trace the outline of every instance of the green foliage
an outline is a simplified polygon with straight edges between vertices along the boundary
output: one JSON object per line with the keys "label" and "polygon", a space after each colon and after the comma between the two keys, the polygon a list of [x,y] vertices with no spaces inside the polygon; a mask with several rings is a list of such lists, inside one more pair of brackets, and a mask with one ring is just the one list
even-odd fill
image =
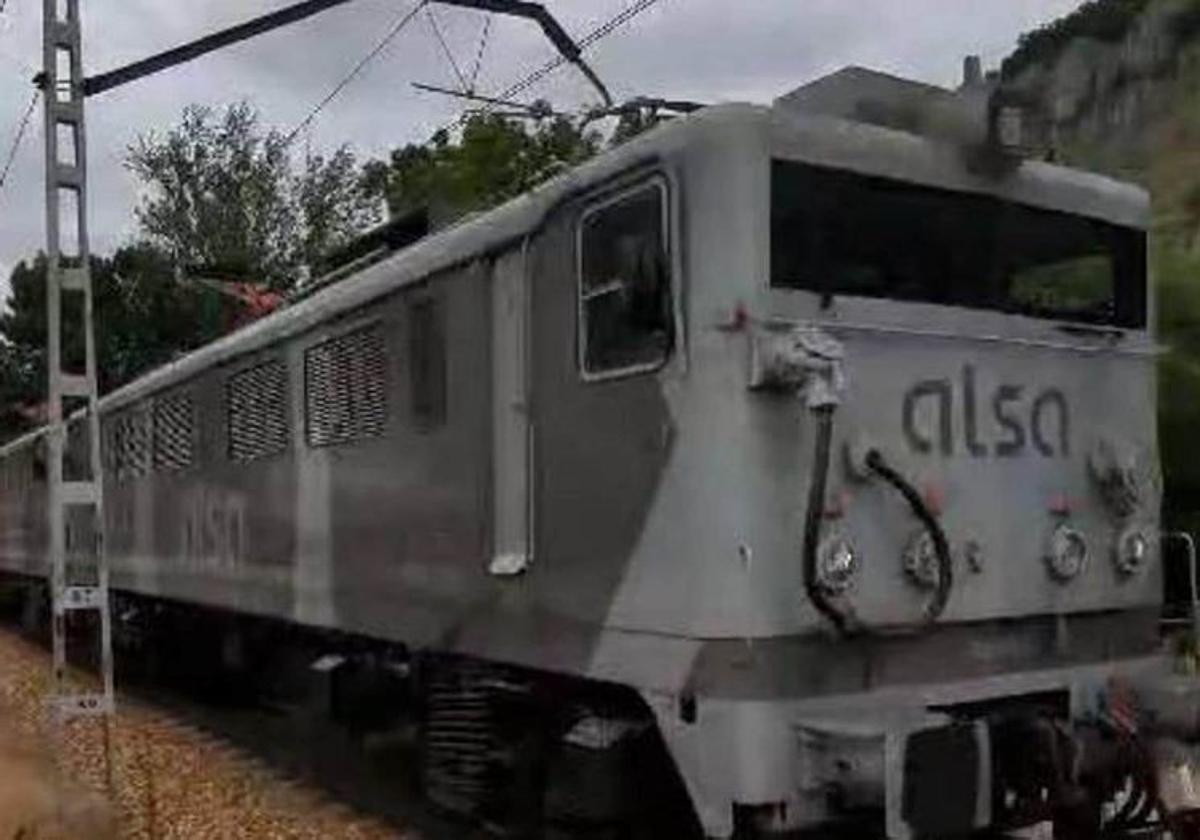
{"label": "green foliage", "polygon": [[[383,197],[394,213],[425,205],[443,213],[458,214],[495,205],[596,153],[599,135],[579,131],[565,118],[540,122],[531,131],[519,122],[497,116],[477,116],[468,121],[457,143],[444,134],[433,145],[397,148],[388,163],[374,162],[362,168],[345,146],[328,157],[309,155],[294,167],[285,137],[275,131],[264,131],[253,108],[243,101],[219,111],[197,105],[185,109],[180,123],[164,133],[146,133],[129,150],[127,165],[147,190],[136,212],[142,239],[107,258],[92,257],[100,389],[104,393],[187,351],[215,339],[236,322],[238,303],[213,290],[178,281],[177,268],[203,267],[208,273],[285,290],[294,287],[305,268],[319,265],[321,256],[344,244],[379,219]],[[0,438],[16,435],[34,423],[45,393],[46,359],[45,258],[41,256],[18,265],[10,277],[11,291],[0,325]],[[78,367],[83,348],[78,342],[64,349],[66,367]],[[63,317],[71,319],[80,315],[68,305]]]}
{"label": "green foliage", "polygon": [[[136,214],[142,238],[108,258],[92,257],[100,389],[104,393],[223,334],[236,319],[237,303],[213,290],[177,281],[177,267],[203,267],[209,273],[286,290],[327,252],[342,245],[378,220],[382,197],[394,213],[419,206],[454,215],[493,206],[592,156],[600,146],[599,135],[579,131],[566,119],[545,120],[529,130],[519,122],[490,114],[469,119],[457,143],[444,134],[433,145],[398,148],[387,163],[373,162],[362,168],[344,146],[328,157],[310,155],[294,167],[285,138],[276,131],[263,131],[253,107],[243,102],[219,111],[197,105],[185,108],[180,124],[165,132],[143,135],[129,151],[127,165],[148,190]],[[0,320],[0,438],[12,437],[31,426],[44,399],[46,372],[45,258],[40,255],[13,270],[7,309]],[[83,353],[79,342],[64,348],[66,366],[77,367]],[[69,305],[63,317],[78,318]]]}
{"label": "green foliage", "polygon": [[[91,264],[95,305],[98,384],[102,393],[121,386],[147,370],[222,335],[231,319],[231,302],[215,291],[177,284],[169,255],[149,243],[139,243],[119,249],[112,258],[92,257]],[[10,294],[0,321],[0,439],[17,435],[32,425],[46,394],[46,343],[45,256],[39,255],[33,261],[18,264],[10,276]],[[80,369],[83,356],[82,340],[76,330],[63,350],[65,369]],[[64,298],[64,319],[79,319],[80,301],[75,295]]]}
{"label": "green foliage", "polygon": [[1083,256],[1025,269],[1015,275],[1009,293],[1012,302],[1036,311],[1068,312],[1082,315],[1099,314],[1112,298],[1113,277],[1110,260],[1103,256]]}
{"label": "green foliage", "polygon": [[636,109],[621,114],[613,134],[609,142],[610,146],[615,147],[651,129],[664,122],[666,118],[643,109]]}
{"label": "green foliage", "polygon": [[327,159],[320,155],[306,155],[301,171],[291,182],[298,213],[301,233],[297,258],[302,264],[310,269],[318,265],[324,255],[345,244],[381,219],[379,196],[372,194],[354,155],[343,145]]}
{"label": "green foliage", "polygon": [[127,165],[149,191],[136,212],[142,234],[187,266],[202,266],[225,277],[287,290],[326,251],[342,244],[379,219],[379,200],[367,191],[353,154],[344,146],[328,158],[307,156],[298,171],[293,167],[286,138],[276,130],[262,131],[256,111],[246,102],[232,104],[219,114],[207,107],[192,105],[184,109],[180,124],[163,134],[152,132],[140,137],[128,152]]}
{"label": "green foliage", "polygon": [[1200,35],[1200,3],[1193,0],[1185,6],[1179,9],[1172,18],[1169,25],[1172,34],[1178,43],[1188,43]]}
{"label": "green foliage", "polygon": [[601,145],[598,134],[581,131],[564,117],[543,121],[528,129],[517,120],[494,114],[478,114],[468,120],[457,143],[443,132],[429,145],[412,144],[395,150],[387,162],[373,161],[364,168],[371,189],[385,198],[391,214],[400,215],[419,208],[429,208],[435,217],[444,220],[500,204],[594,155]]}
{"label": "green foliage", "polygon": [[1089,0],[1072,13],[1019,37],[1017,49],[1002,63],[1002,76],[1007,79],[1013,78],[1030,65],[1051,63],[1075,38],[1088,38],[1109,42],[1117,41],[1124,37],[1137,17],[1151,0]]}
{"label": "green foliage", "polygon": [[1169,350],[1159,363],[1159,422],[1160,446],[1167,492],[1167,516],[1173,518],[1190,511],[1200,510],[1200,461],[1194,455],[1196,429],[1200,428],[1200,285],[1200,256],[1177,243],[1162,243],[1155,249],[1154,264],[1157,282],[1160,337]]}
{"label": "green foliage", "polygon": [[1185,188],[1181,204],[1187,222],[1195,228],[1200,228],[1200,180],[1190,184]]}
{"label": "green foliage", "polygon": [[1158,298],[1158,324],[1161,337],[1175,353],[1187,354],[1200,359],[1200,254],[1191,251],[1181,242],[1163,242],[1155,248],[1153,260]]}

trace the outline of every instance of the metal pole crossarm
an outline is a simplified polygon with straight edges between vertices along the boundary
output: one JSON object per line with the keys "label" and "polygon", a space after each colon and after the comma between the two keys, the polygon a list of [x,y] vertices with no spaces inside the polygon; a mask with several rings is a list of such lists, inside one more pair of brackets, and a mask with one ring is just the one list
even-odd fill
{"label": "metal pole crossarm", "polygon": [[93,96],[200,57],[217,50],[302,20],[334,7],[344,5],[352,0],[306,0],[295,5],[264,15],[177,47],[110,71],[86,78],[83,83],[84,96]]}
{"label": "metal pole crossarm", "polygon": [[[346,4],[352,0],[305,0],[305,1],[265,15],[127,65],[84,79],[82,83],[83,96],[93,96],[192,60],[222,48],[307,18],[331,8]],[[423,0],[443,4],[532,19],[538,23],[547,37],[565,59],[576,65],[597,89],[606,105],[611,106],[612,100],[607,88],[582,58],[580,49],[552,15],[542,5],[521,0]]]}

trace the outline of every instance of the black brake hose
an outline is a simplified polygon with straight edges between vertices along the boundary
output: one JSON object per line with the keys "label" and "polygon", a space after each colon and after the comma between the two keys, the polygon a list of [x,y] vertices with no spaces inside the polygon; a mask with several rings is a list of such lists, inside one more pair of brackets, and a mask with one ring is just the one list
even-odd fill
{"label": "black brake hose", "polygon": [[[851,635],[862,630],[852,614],[837,605],[819,581],[817,557],[830,461],[835,405],[814,407],[813,412],[816,422],[816,438],[811,480],[804,524],[803,577],[806,594],[818,612],[830,621],[841,635]],[[937,620],[947,604],[953,583],[952,560],[945,532],[919,493],[902,475],[889,465],[877,449],[867,454],[866,467],[900,492],[933,541],[938,570],[936,589],[925,611],[925,622],[931,623]]]}
{"label": "black brake hose", "polygon": [[849,635],[851,628],[850,617],[832,601],[818,579],[817,556],[821,525],[824,509],[827,478],[829,469],[831,444],[835,406],[831,404],[814,408],[813,413],[816,420],[816,438],[812,477],[807,504],[804,527],[803,560],[803,579],[807,596],[816,609],[834,624],[840,634]]}
{"label": "black brake hose", "polygon": [[890,484],[904,497],[913,513],[921,522],[933,541],[938,570],[936,589],[925,611],[925,622],[934,622],[946,606],[953,585],[951,555],[945,533],[940,524],[918,492],[903,476],[889,465],[879,450],[873,449],[867,454],[866,465],[871,471]]}

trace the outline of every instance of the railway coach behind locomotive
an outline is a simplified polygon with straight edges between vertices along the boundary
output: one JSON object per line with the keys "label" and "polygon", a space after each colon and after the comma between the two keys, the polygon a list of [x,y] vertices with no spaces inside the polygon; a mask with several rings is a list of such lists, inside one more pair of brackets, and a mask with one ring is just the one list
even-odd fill
{"label": "railway coach behind locomotive", "polygon": [[[107,545],[116,588],[139,603],[200,605],[403,651],[424,710],[423,777],[434,800],[465,810],[494,808],[498,789],[535,802],[547,818],[612,819],[646,799],[619,787],[648,732],[708,835],[844,824],[865,816],[890,837],[942,836],[1053,819],[1062,837],[1137,826],[1190,805],[1154,771],[1190,772],[1185,754],[1163,758],[1167,718],[1188,730],[1189,693],[1158,674],[1159,561],[1155,367],[1146,271],[1147,198],[1141,190],[1091,174],[969,150],[956,142],[808,112],[782,101],[772,108],[721,104],[672,121],[502,207],[407,245],[307,298],[137,381],[103,400]],[[3,449],[2,564],[12,575],[43,576],[45,481],[37,471],[42,431]],[[1153,729],[1128,711],[1159,712]]]}

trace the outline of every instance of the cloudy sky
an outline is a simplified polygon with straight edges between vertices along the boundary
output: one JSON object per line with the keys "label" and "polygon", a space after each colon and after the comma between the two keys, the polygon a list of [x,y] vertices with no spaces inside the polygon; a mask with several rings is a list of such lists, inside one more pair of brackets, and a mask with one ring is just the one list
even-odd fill
{"label": "cloudy sky", "polygon": [[[1020,33],[1071,10],[1080,0],[741,0],[662,0],[593,47],[588,58],[618,98],[644,94],[712,101],[767,101],[801,83],[847,64],[859,64],[943,85],[956,84],[964,53],[980,53],[989,68],[1009,53]],[[187,103],[221,104],[244,98],[252,100],[268,123],[289,131],[413,5],[414,0],[356,0],[304,22],[91,100],[88,111],[91,222],[94,253],[107,252],[132,235],[136,185],[122,167],[124,151],[139,133],[170,125]],[[317,150],[350,142],[361,157],[384,155],[393,145],[424,139],[456,114],[462,103],[413,90],[413,80],[452,86],[455,77],[423,14],[401,33],[367,70],[321,113],[302,138]],[[85,66],[89,74],[125,63],[260,13],[290,5],[293,0],[83,0]],[[39,110],[18,153],[10,179],[0,194],[0,295],[7,298],[7,278],[13,265],[43,244],[41,117]],[[0,157],[2,161],[32,94],[29,80],[40,62],[41,0],[0,0]],[[554,55],[533,23],[497,18],[478,74],[481,92],[499,91]],[[459,64],[470,68],[479,43],[485,16],[469,10],[435,7],[436,20]],[[633,0],[543,0],[571,34],[581,36],[632,4]],[[566,107],[590,101],[591,89],[567,66],[529,93]]]}

